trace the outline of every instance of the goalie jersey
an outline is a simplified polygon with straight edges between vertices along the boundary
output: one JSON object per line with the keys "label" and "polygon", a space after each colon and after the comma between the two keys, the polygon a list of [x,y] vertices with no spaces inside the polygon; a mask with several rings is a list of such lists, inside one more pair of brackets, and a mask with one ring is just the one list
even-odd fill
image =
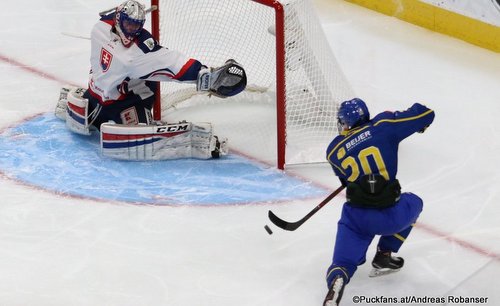
{"label": "goalie jersey", "polygon": [[350,182],[354,182],[360,177],[367,174],[380,174],[387,180],[392,181],[396,178],[398,161],[397,155],[399,143],[404,139],[416,132],[422,131],[431,124],[434,118],[434,111],[429,109],[423,105],[415,103],[407,111],[385,112],[381,113],[365,124],[342,133],[333,139],[327,150],[327,159],[331,165],[335,173],[343,183]]}
{"label": "goalie jersey", "polygon": [[179,81],[195,83],[198,73],[202,66],[200,62],[190,58],[180,52],[167,49],[160,45],[145,28],[129,48],[123,46],[118,35],[113,32],[114,20],[114,13],[102,17],[92,30],[91,39],[91,70],[89,76],[89,93],[103,105],[108,105],[123,99],[131,91],[145,99],[154,94],[147,85],[146,81]]}

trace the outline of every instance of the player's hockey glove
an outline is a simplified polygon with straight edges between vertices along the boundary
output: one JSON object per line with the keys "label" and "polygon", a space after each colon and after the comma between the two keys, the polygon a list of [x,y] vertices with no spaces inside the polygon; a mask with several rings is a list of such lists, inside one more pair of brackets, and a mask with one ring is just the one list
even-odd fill
{"label": "player's hockey glove", "polygon": [[216,68],[202,68],[198,74],[197,87],[197,91],[207,91],[212,94],[223,98],[236,95],[245,89],[247,83],[247,79],[245,71],[241,65],[234,60],[230,59],[223,66]]}
{"label": "player's hockey glove", "polygon": [[429,126],[425,126],[425,127],[418,131],[418,133],[424,133],[425,131]]}

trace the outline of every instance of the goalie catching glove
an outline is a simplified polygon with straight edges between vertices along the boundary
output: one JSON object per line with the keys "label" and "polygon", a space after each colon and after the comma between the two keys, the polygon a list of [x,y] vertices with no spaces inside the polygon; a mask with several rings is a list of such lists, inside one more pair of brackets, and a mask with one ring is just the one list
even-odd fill
{"label": "goalie catching glove", "polygon": [[199,71],[197,82],[197,91],[207,91],[214,95],[223,98],[236,95],[245,89],[247,83],[247,79],[245,71],[241,65],[234,60],[230,59],[223,66],[216,68],[204,68]]}

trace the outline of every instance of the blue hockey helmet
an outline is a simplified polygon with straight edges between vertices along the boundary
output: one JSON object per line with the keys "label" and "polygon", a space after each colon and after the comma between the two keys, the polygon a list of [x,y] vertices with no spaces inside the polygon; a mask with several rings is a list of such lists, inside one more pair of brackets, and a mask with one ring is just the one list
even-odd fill
{"label": "blue hockey helmet", "polygon": [[140,35],[144,25],[146,17],[146,13],[143,5],[138,2],[134,0],[128,0],[123,3],[116,8],[115,23],[115,27],[117,32],[120,37],[122,42],[125,47],[129,47],[137,36]]}
{"label": "blue hockey helmet", "polygon": [[337,113],[338,125],[339,133],[346,128],[350,129],[361,125],[369,121],[370,117],[369,111],[364,101],[358,98],[354,98],[354,99],[342,102],[339,108]]}

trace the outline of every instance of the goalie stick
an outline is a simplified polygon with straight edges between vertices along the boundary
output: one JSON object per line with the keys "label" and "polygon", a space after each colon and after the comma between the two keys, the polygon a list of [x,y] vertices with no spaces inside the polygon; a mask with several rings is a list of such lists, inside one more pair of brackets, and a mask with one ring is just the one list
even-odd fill
{"label": "goalie stick", "polygon": [[[115,11],[117,7],[115,7],[99,12],[99,14],[101,17],[106,15],[110,13]],[[146,14],[155,10],[157,10],[158,7],[156,5],[152,5],[151,7],[145,10],[145,12]]]}
{"label": "goalie stick", "polygon": [[345,188],[345,186],[340,186],[320,203],[312,210],[305,216],[301,219],[295,222],[288,222],[278,217],[269,209],[268,216],[272,223],[281,228],[288,231],[293,231],[300,227],[304,223],[310,218]]}
{"label": "goalie stick", "polygon": [[[75,38],[90,40],[90,37],[88,37],[80,35],[67,32],[61,32],[61,34],[67,36]],[[115,7],[99,12],[99,16],[104,16],[110,13],[115,11],[117,7]],[[159,8],[155,5],[153,5],[149,8],[144,10],[146,14],[153,11],[157,10]]]}

